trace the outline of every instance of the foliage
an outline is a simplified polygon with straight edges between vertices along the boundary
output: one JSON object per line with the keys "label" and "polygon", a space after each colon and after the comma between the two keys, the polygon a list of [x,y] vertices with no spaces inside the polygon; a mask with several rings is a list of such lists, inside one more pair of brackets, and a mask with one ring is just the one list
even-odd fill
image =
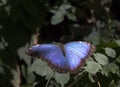
{"label": "foliage", "polygon": [[[111,4],[111,0],[42,0],[4,0],[0,0],[0,87],[45,87],[46,83],[50,79],[49,83],[49,87],[66,87],[70,86],[77,87],[98,87],[98,85],[102,87],[119,87],[120,85],[120,53],[119,55],[120,49],[120,29],[119,31],[120,22],[114,19],[113,15],[111,13],[110,9]],[[47,64],[47,63],[39,59],[32,58],[25,53],[26,49],[27,49],[33,44],[34,40],[33,36],[37,33],[35,32],[40,33],[39,38],[39,43],[45,43],[60,42],[65,43],[71,41],[82,40],[90,42],[96,46],[96,50],[94,54],[87,60],[85,66],[81,67],[80,71],[76,74],[72,74],[68,73],[63,74],[58,72],[54,72],[54,69],[51,69]]]}

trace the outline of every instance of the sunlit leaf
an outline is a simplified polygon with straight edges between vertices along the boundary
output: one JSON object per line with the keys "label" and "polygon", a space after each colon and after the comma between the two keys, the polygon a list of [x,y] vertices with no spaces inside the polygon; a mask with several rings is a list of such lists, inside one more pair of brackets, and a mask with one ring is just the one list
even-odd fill
{"label": "sunlit leaf", "polygon": [[20,76],[19,72],[20,74],[20,72],[13,70],[11,70],[13,75],[13,77],[12,81],[11,81],[14,86],[15,87],[19,87],[20,85],[20,79],[21,81]]}
{"label": "sunlit leaf", "polygon": [[92,83],[93,82],[94,84],[95,81],[90,73],[89,72],[88,76]]}
{"label": "sunlit leaf", "polygon": [[96,23],[97,28],[101,29],[99,28],[104,28],[105,27],[105,23],[99,20],[96,22]]}
{"label": "sunlit leaf", "polygon": [[25,61],[29,67],[30,64],[31,66],[31,57],[26,54],[26,50],[28,46],[28,44],[25,45],[27,46],[24,46],[18,49],[17,52],[19,56],[20,59]]}
{"label": "sunlit leaf", "polygon": [[21,66],[21,72],[23,77],[27,79],[26,80],[28,84],[32,84],[35,80],[35,75],[32,73],[28,73],[29,68],[31,68],[29,65],[26,69],[26,66],[22,65]]}
{"label": "sunlit leaf", "polygon": [[0,43],[0,47],[1,51],[3,49],[6,49],[4,48],[8,46],[8,44],[2,36],[0,39],[1,39]]}
{"label": "sunlit leaf", "polygon": [[120,62],[120,55],[116,60],[119,64]]}
{"label": "sunlit leaf", "polygon": [[98,32],[94,27],[91,34],[90,33],[88,37],[85,37],[85,41],[86,40],[95,44],[99,44],[100,42],[100,32]]}
{"label": "sunlit leaf", "polygon": [[107,29],[103,29],[105,30],[101,31],[101,41],[105,43],[110,42],[111,39],[109,37],[114,35],[114,31],[115,30],[111,29],[108,31]]}
{"label": "sunlit leaf", "polygon": [[68,12],[67,15],[68,19],[75,21],[77,20],[75,13],[76,8],[73,7],[71,10],[71,12]]}
{"label": "sunlit leaf", "polygon": [[32,83],[31,85],[22,85],[19,87],[33,87]]}
{"label": "sunlit leaf", "polygon": [[69,81],[70,77],[69,73],[65,74],[57,73],[56,71],[54,78],[55,76],[55,80],[60,84],[61,84],[61,87],[65,87],[63,86]]}
{"label": "sunlit leaf", "polygon": [[120,40],[115,40],[116,44],[120,47]]}
{"label": "sunlit leaf", "polygon": [[109,73],[111,72],[115,74],[115,73],[118,74],[119,74],[119,67],[115,64],[111,63],[103,67],[103,70],[101,72],[103,75],[108,76]]}
{"label": "sunlit leaf", "polygon": [[116,81],[112,80],[109,85],[109,87],[115,87],[115,82]]}
{"label": "sunlit leaf", "polygon": [[[60,9],[55,12],[54,10],[51,10],[54,14],[51,19],[51,24],[55,25],[60,23],[64,20],[64,16],[67,14],[67,10],[71,8],[72,8],[72,6],[68,4],[63,4],[58,8]],[[71,19],[75,20],[75,17],[72,15]],[[70,18],[70,13],[69,16]]]}
{"label": "sunlit leaf", "polygon": [[84,74],[86,72],[84,71],[80,72],[73,78],[76,80],[78,79],[76,78],[78,78]]}
{"label": "sunlit leaf", "polygon": [[[0,66],[1,67],[0,74],[0,87],[10,87],[10,84],[14,85],[14,87],[19,87],[18,81],[21,81],[16,78],[18,77],[19,79],[19,76],[16,75],[16,71],[14,69],[15,73],[13,73],[13,69],[11,69],[11,67],[6,65],[2,63]],[[13,82],[14,82],[14,83],[13,84]],[[16,85],[15,86],[15,84],[16,84]]]}
{"label": "sunlit leaf", "polygon": [[0,74],[4,74],[5,73],[3,68],[4,67],[0,66]]}
{"label": "sunlit leaf", "polygon": [[111,69],[111,72],[115,74],[115,73],[119,73],[119,67],[115,64],[112,63],[110,64],[109,65]]}
{"label": "sunlit leaf", "polygon": [[0,64],[2,64],[1,57],[0,59]]}
{"label": "sunlit leaf", "polygon": [[9,5],[10,6],[5,6],[4,8],[8,14],[9,15],[10,14],[10,10],[11,6]]}
{"label": "sunlit leaf", "polygon": [[120,80],[118,80],[115,87],[120,87]]}
{"label": "sunlit leaf", "polygon": [[75,21],[76,21],[76,16],[74,14],[70,13],[67,14],[68,19]]}
{"label": "sunlit leaf", "polygon": [[117,20],[113,20],[111,24],[112,27],[120,26],[120,22]]}
{"label": "sunlit leaf", "polygon": [[29,71],[29,72],[33,72],[33,71],[42,76],[45,76],[53,72],[51,68],[49,67],[48,67],[47,63],[39,59],[36,59],[33,63]]}
{"label": "sunlit leaf", "polygon": [[102,68],[99,63],[92,61],[88,61],[87,64],[87,66],[83,68],[85,68],[85,72],[86,71],[90,73],[94,73],[92,74],[97,73],[101,68],[102,70]]}
{"label": "sunlit leaf", "polygon": [[7,0],[1,0],[4,5],[7,3]]}
{"label": "sunlit leaf", "polygon": [[64,20],[64,16],[66,15],[66,10],[61,10],[57,11],[52,17],[51,20],[51,24],[55,25],[58,24]]}
{"label": "sunlit leaf", "polygon": [[71,8],[73,7],[69,4],[62,4],[59,9],[60,10],[66,10]]}
{"label": "sunlit leaf", "polygon": [[35,80],[35,75],[33,73],[28,73],[27,76],[26,80],[27,78],[27,83],[30,84],[32,84]]}
{"label": "sunlit leaf", "polygon": [[101,0],[101,2],[102,6],[112,2],[112,0]]}
{"label": "sunlit leaf", "polygon": [[105,53],[110,57],[115,58],[116,57],[116,53],[114,49],[106,47],[105,49]]}
{"label": "sunlit leaf", "polygon": [[105,66],[104,66],[102,71],[101,72],[103,75],[108,76],[108,75],[110,71],[109,67],[107,65]]}
{"label": "sunlit leaf", "polygon": [[105,54],[96,53],[95,55],[94,53],[94,57],[97,62],[102,65],[104,65],[108,64],[109,61],[108,60],[107,56],[103,55]]}

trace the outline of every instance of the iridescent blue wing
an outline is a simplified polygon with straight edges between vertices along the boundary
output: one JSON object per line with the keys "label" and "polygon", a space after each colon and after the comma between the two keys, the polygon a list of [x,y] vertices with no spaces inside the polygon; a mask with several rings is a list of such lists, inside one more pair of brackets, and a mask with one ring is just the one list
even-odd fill
{"label": "iridescent blue wing", "polygon": [[93,46],[90,44],[86,42],[82,42],[81,41],[77,42],[71,42],[64,45],[65,54],[66,56],[64,57],[66,57],[69,69],[69,72],[75,72],[77,70],[79,70],[77,69],[81,66],[82,62],[92,54],[94,50],[94,46]]}
{"label": "iridescent blue wing", "polygon": [[51,65],[55,67],[59,70],[59,69],[62,70],[66,71],[67,65],[66,59],[65,58],[62,52],[60,47],[56,45],[52,44],[42,44],[40,45],[36,45],[31,47],[28,52],[29,55],[38,57],[46,61],[51,64]]}

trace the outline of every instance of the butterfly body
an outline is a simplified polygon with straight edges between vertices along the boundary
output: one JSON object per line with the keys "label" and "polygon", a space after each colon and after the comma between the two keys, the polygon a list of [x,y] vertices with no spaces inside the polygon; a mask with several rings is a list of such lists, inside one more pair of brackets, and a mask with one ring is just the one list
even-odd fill
{"label": "butterfly body", "polygon": [[50,66],[60,72],[68,72],[73,73],[78,71],[81,65],[83,65],[86,58],[88,58],[94,51],[95,50],[93,45],[90,44],[86,42],[77,41],[79,42],[70,42],[64,45],[48,44],[41,44],[35,45],[30,48],[27,53],[32,56],[35,56],[41,58],[43,60],[47,61]]}

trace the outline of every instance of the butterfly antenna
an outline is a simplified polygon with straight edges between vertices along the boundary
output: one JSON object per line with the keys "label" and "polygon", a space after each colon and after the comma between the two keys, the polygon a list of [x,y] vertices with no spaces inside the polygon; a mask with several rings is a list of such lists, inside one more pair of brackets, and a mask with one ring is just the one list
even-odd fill
{"label": "butterfly antenna", "polygon": [[49,77],[45,87],[48,87],[48,85],[55,72],[56,70],[55,68],[52,73],[51,71],[51,73]]}

